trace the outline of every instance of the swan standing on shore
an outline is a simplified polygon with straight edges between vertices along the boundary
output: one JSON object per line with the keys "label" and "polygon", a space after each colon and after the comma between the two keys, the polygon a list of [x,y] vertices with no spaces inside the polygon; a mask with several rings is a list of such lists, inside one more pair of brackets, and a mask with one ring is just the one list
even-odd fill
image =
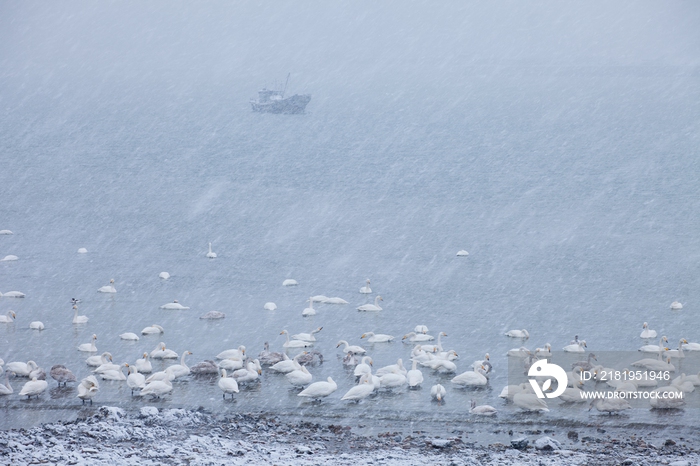
{"label": "swan standing on shore", "polygon": [[52,378],[57,381],[59,387],[63,382],[64,386],[69,382],[75,382],[76,378],[74,374],[67,368],[63,365],[58,365],[52,366],[49,373]]}
{"label": "swan standing on shore", "polygon": [[81,380],[81,381],[77,388],[78,393],[77,397],[81,399],[84,404],[88,399],[92,405],[92,398],[96,395],[99,390],[99,384],[95,376],[91,375]]}
{"label": "swan standing on shore", "polygon": [[32,396],[37,396],[44,392],[48,387],[48,383],[44,380],[39,380],[35,377],[30,381],[25,383],[23,387],[19,393],[19,396],[23,396],[27,395],[28,399]]}
{"label": "swan standing on shore", "polygon": [[368,304],[362,305],[357,308],[358,311],[372,312],[376,311],[380,311],[383,309],[378,305],[379,301],[383,301],[382,297],[378,295],[375,298],[374,304]]}

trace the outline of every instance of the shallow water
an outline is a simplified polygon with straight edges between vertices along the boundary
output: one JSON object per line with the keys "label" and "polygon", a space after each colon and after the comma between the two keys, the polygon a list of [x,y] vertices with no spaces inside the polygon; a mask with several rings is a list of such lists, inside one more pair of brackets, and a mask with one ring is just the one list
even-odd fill
{"label": "shallow water", "polygon": [[[399,81],[390,93],[379,83],[350,96],[340,84],[320,83],[305,115],[261,115],[252,113],[245,102],[257,83],[238,83],[224,93],[191,89],[183,95],[162,89],[100,88],[95,95],[68,88],[58,98],[49,92],[7,94],[7,118],[1,120],[0,228],[14,230],[13,236],[0,236],[0,255],[18,254],[17,262],[0,262],[0,291],[23,290],[26,299],[0,298],[0,313],[16,310],[17,322],[0,325],[0,355],[6,362],[34,360],[46,369],[61,362],[83,378],[89,371],[76,347],[97,333],[98,352],[111,351],[116,362],[132,362],[162,341],[179,353],[191,349],[190,364],[243,344],[255,356],[269,340],[273,350],[282,350],[284,328],[295,334],[324,326],[314,347],[325,355],[325,364],[312,370],[315,382],[333,376],[339,391],[319,405],[300,401],[283,377],[265,371],[259,383],[243,389],[234,402],[224,402],[214,380],[192,378],[176,382],[172,395],[154,404],[229,410],[324,414],[365,421],[372,418],[458,420],[466,418],[470,398],[499,407],[498,420],[529,418],[496,397],[507,381],[506,351],[522,343],[502,335],[511,328],[530,330],[529,348],[551,343],[558,350],[578,334],[592,351],[636,350],[643,321],[675,343],[680,337],[700,341],[698,312],[698,183],[696,125],[700,87],[692,70],[655,68],[618,70],[611,76],[605,67],[587,69],[583,75],[544,68],[473,68],[467,85],[444,90]],[[489,351],[495,371],[487,389],[473,391],[451,388],[449,378],[424,371],[424,387],[346,405],[339,397],[353,384],[352,374],[341,366],[338,339],[361,345],[360,334],[369,331],[392,334],[396,343],[365,345],[378,367],[409,359],[411,346],[399,340],[417,324],[427,324],[434,336],[445,330],[444,347],[459,352],[458,373]],[[28,402],[15,395],[0,398],[1,429],[53,420],[52,408],[81,409],[74,390],[61,390],[50,380],[51,392]],[[697,425],[700,418],[696,409],[670,414],[635,408],[619,420],[624,423]],[[105,381],[95,401],[99,405],[143,405],[151,402],[131,396],[125,384]],[[566,406],[535,418],[547,422],[591,421],[586,407]],[[374,298],[357,292],[367,278],[384,299],[380,313],[359,313],[354,308]],[[343,297],[349,305],[319,305],[316,317],[301,317],[306,299],[317,294]],[[157,322],[166,333],[127,343],[117,336]],[[430,402],[429,387],[438,381],[448,388],[447,400],[440,406]],[[91,319],[86,325],[72,325],[71,297],[81,298],[80,311]],[[197,318],[212,309],[227,313],[225,320],[208,322]],[[191,311],[165,311],[158,307],[176,298]],[[96,293],[114,277],[117,295]],[[44,332],[28,330],[32,320],[44,321]],[[668,310],[674,299],[685,303],[682,312]],[[218,258],[205,259],[209,240]],[[277,302],[277,311],[263,311],[266,301]],[[282,287],[285,278],[297,279],[297,287]],[[171,280],[159,280],[160,271],[169,271]],[[455,257],[459,249],[469,250],[469,257]],[[12,380],[17,394],[24,379]]]}

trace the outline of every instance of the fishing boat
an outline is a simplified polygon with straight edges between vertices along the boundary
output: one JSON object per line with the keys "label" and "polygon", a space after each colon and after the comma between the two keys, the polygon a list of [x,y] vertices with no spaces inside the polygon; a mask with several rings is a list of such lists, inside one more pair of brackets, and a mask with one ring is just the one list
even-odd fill
{"label": "fishing boat", "polygon": [[258,92],[258,98],[250,100],[253,111],[264,113],[287,114],[294,114],[303,113],[307,104],[311,101],[311,94],[297,94],[287,97],[285,95],[290,76],[290,73],[287,77],[284,88],[281,90],[268,89],[264,88]]}

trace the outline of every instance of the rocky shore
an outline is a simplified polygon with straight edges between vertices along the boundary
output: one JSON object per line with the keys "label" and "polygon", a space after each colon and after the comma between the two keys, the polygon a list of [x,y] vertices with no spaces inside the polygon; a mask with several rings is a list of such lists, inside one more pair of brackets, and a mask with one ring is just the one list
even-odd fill
{"label": "rocky shore", "polygon": [[16,465],[34,464],[101,465],[158,465],[162,464],[217,465],[269,464],[274,465],[397,465],[416,464],[449,465],[659,465],[686,466],[700,464],[700,452],[678,440],[670,439],[654,444],[632,435],[588,437],[576,440],[576,449],[561,445],[559,441],[544,435],[513,438],[509,444],[498,443],[478,447],[461,435],[440,438],[423,434],[405,435],[395,432],[385,432],[371,437],[353,434],[350,427],[338,424],[283,421],[274,416],[257,414],[239,414],[220,416],[205,412],[145,407],[130,413],[116,407],[100,407],[92,417],[70,422],[47,424],[29,429],[0,431],[0,463]]}

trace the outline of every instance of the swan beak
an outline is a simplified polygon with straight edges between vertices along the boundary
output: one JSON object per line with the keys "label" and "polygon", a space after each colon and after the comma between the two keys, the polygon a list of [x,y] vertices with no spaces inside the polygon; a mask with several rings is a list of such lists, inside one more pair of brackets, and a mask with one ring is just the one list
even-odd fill
{"label": "swan beak", "polygon": [[366,334],[363,334],[361,337],[361,339],[364,339],[366,336]]}
{"label": "swan beak", "polygon": [[261,375],[262,373],[262,372],[259,368],[257,371],[258,375]]}
{"label": "swan beak", "polygon": [[341,345],[339,344],[335,347],[337,348]]}
{"label": "swan beak", "polygon": [[402,338],[402,340],[405,340],[407,337],[405,334]]}

